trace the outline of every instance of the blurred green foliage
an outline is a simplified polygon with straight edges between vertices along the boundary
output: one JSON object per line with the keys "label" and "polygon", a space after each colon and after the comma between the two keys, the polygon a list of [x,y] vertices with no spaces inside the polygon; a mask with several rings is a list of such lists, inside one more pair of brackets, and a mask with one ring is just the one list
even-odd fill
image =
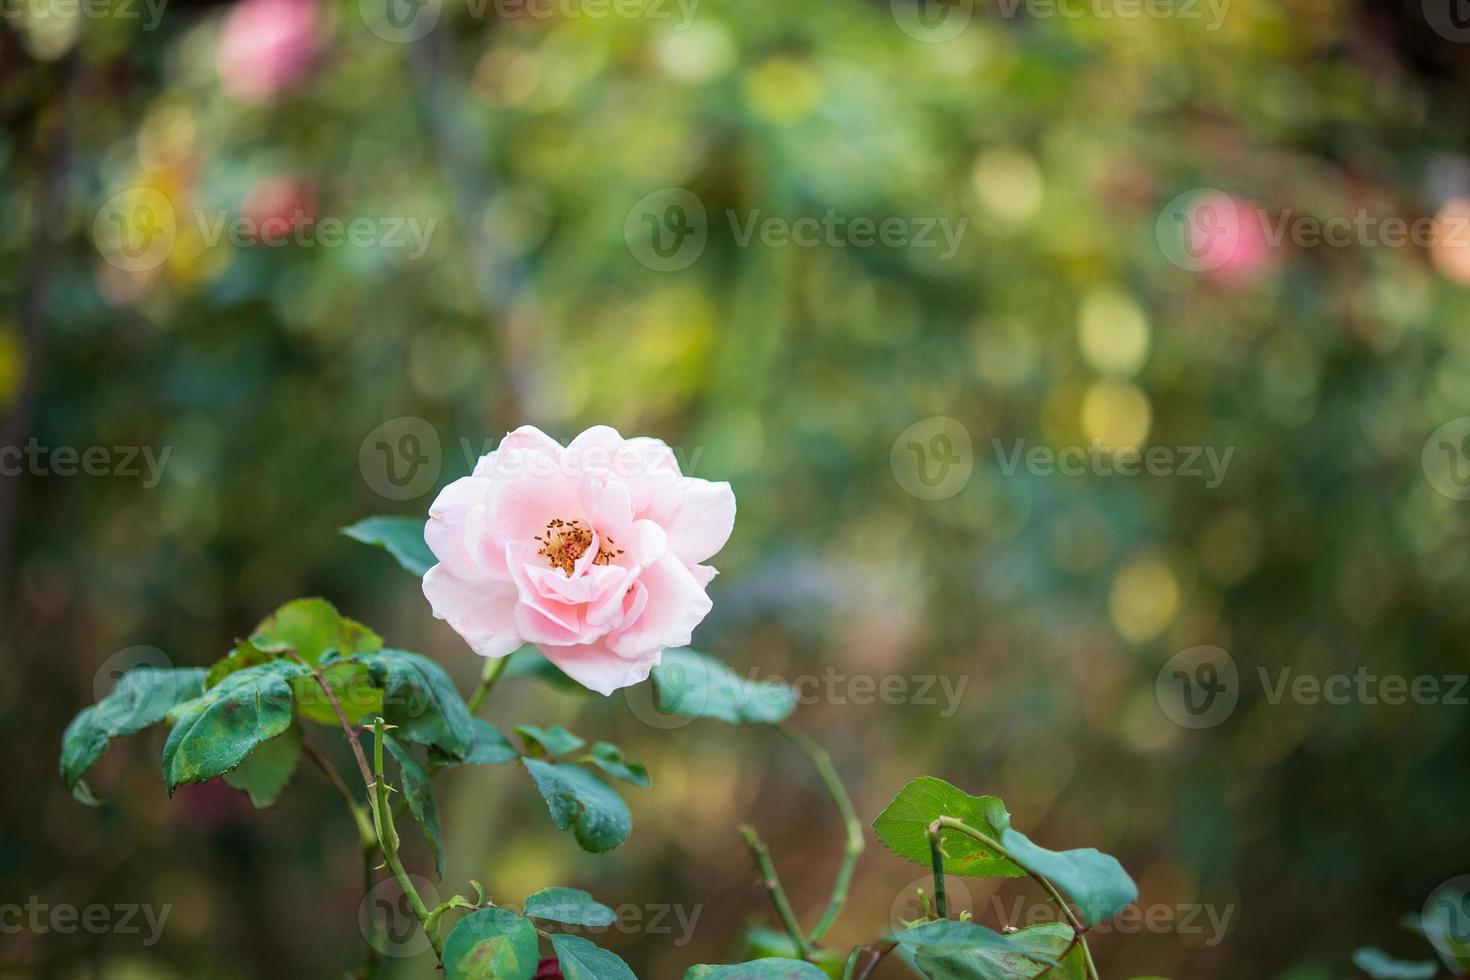
{"label": "blurred green foliage", "polygon": [[[332,976],[354,960],[361,884],[350,824],[321,784],[301,776],[263,820],[238,792],[213,784],[166,799],[147,743],[112,749],[90,779],[106,810],[77,807],[54,773],[60,729],[122,662],[206,666],[286,598],[319,593],[399,646],[435,656],[469,690],[479,665],[390,560],[335,533],[368,513],[418,514],[508,428],[530,421],[565,439],[594,422],[667,439],[695,475],[733,482],[741,510],[699,642],[741,670],[822,679],[796,721],[831,747],[867,819],[920,772],[1000,797],[1048,847],[1091,841],[1123,859],[1152,905],[1233,912],[1225,937],[1177,928],[1101,936],[1094,944],[1104,976],[1339,977],[1358,945],[1393,945],[1392,920],[1464,868],[1464,707],[1270,702],[1256,672],[1440,675],[1467,671],[1467,505],[1437,491],[1420,459],[1429,435],[1470,405],[1468,247],[1262,247],[1213,274],[1171,262],[1157,226],[1177,194],[1214,186],[1273,216],[1456,216],[1470,195],[1455,45],[1423,29],[1396,44],[1382,9],[1304,0],[1234,0],[1222,20],[1040,16],[984,3],[956,38],[933,44],[912,36],[903,4],[700,1],[692,16],[540,16],[446,0],[436,27],[414,44],[385,41],[371,1],[169,4],[160,17],[46,16],[9,0],[0,36],[0,400],[7,445],[169,451],[156,487],[138,475],[60,476],[33,466],[0,482],[0,570],[4,576],[0,869],[7,901],[170,905],[164,938],[25,930],[0,947],[0,975],[114,978]],[[841,837],[811,771],[773,740],[708,723],[664,732],[644,692],[604,702],[509,679],[489,705],[499,727],[561,720],[646,762],[655,785],[636,800],[630,842],[594,861],[546,825],[541,801],[496,771],[454,773],[440,792],[451,884],[475,876],[515,900],[549,883],[577,884],[642,912],[602,941],[654,980],[721,958],[763,902],[733,824],[758,823],[802,912],[823,904]],[[728,216],[968,219],[953,258],[919,247],[742,246]],[[1106,444],[1233,449],[1226,478],[1005,473],[997,446],[1084,446]],[[1230,650],[1243,678],[1240,705],[1225,724],[1201,732],[1176,726],[1158,707],[1154,680],[1172,653],[1204,643]],[[889,454],[904,429],[934,415],[957,419],[974,446],[974,472],[955,496],[927,501],[905,492]],[[208,240],[215,215],[432,226],[425,252],[375,245]],[[707,245],[687,268],[661,272],[640,262],[637,203],[668,187],[690,190],[707,213]],[[109,201],[144,187],[173,207],[175,241],[158,265],[128,270],[108,239]],[[917,869],[871,849],[834,942],[866,941],[904,907]],[[882,703],[850,680],[896,676],[964,682],[959,704]],[[399,446],[406,423],[433,472],[408,494],[386,477],[375,445]],[[991,926],[1024,885],[993,896],[974,885],[971,906]],[[697,916],[688,932],[653,928],[651,907]],[[401,977],[422,976],[424,958],[395,961]]]}

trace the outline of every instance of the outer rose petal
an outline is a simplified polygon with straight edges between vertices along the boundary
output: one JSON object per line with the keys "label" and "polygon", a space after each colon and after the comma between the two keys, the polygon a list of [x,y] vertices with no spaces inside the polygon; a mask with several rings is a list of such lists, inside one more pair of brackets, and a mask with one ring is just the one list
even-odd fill
{"label": "outer rose petal", "polygon": [[526,425],[507,433],[495,450],[481,457],[474,470],[474,476],[495,476],[507,468],[505,456],[518,452],[526,452],[544,458],[542,465],[549,469],[560,468],[563,450],[560,444],[534,426]]}
{"label": "outer rose petal", "polygon": [[490,481],[473,477],[467,477],[454,481],[442,490],[429,509],[429,517],[424,534],[426,543],[441,563],[457,577],[471,581],[485,580],[486,573],[467,548],[467,522],[475,509],[483,507]]}
{"label": "outer rose petal", "polygon": [[503,657],[523,644],[514,624],[516,590],[510,583],[492,582],[467,582],[457,577],[441,563],[430,569],[423,579],[422,588],[437,618],[443,619],[460,634],[477,654],[486,657]]}
{"label": "outer rose petal", "polygon": [[657,650],[635,659],[621,658],[600,643],[572,646],[537,645],[547,658],[575,681],[605,696],[611,695],[613,691],[640,683],[646,680],[652,668],[660,662],[662,650]]}
{"label": "outer rose petal", "polygon": [[682,478],[649,485],[651,496],[639,514],[661,524],[667,533],[670,551],[689,565],[699,564],[711,557],[723,547],[732,532],[736,513],[736,503],[730,484],[693,478]]}
{"label": "outer rose petal", "polygon": [[691,639],[693,630],[704,618],[712,607],[712,603],[688,569],[673,556],[666,556],[644,570],[638,581],[647,589],[646,605],[637,620],[607,638],[607,646],[621,658],[637,659],[652,651],[687,645]]}

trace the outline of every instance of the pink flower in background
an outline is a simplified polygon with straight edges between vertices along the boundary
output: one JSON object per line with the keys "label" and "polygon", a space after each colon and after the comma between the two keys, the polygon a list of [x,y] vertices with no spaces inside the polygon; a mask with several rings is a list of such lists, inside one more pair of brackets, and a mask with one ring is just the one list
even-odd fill
{"label": "pink flower in background", "polygon": [[625,439],[611,427],[591,427],[565,448],[534,427],[524,426],[506,436],[495,451],[480,458],[473,474],[447,486],[432,505],[424,538],[439,561],[424,577],[423,588],[436,617],[446,620],[481,657],[503,657],[529,641],[578,683],[605,695],[645,679],[665,648],[684,646],[712,606],[704,588],[717,572],[703,563],[721,549],[732,531],[737,506],[730,485],[682,476],[671,448],[655,438]]}
{"label": "pink flower in background", "polygon": [[230,13],[222,28],[217,61],[219,76],[226,92],[238,101],[254,103],[267,101],[305,75],[316,48],[316,13],[313,0],[242,0]]}

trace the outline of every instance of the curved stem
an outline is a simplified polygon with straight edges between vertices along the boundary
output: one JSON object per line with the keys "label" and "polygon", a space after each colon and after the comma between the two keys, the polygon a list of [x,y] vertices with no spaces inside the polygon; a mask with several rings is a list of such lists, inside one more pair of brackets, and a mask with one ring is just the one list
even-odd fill
{"label": "curved stem", "polygon": [[942,828],[940,822],[936,821],[929,828],[928,833],[930,844],[936,909],[939,919],[947,919],[947,897],[945,889],[942,841]]}
{"label": "curved stem", "polygon": [[509,661],[509,656],[495,658],[487,658],[479,683],[466,703],[472,715],[476,713],[480,705],[503,673]]}
{"label": "curved stem", "polygon": [[846,831],[843,859],[838,871],[827,908],[806,938],[814,945],[821,941],[844,907],[857,860],[865,848],[865,841],[861,825],[849,796],[831,761],[830,754],[807,735],[784,724],[777,724],[778,730],[800,750],[810,758],[822,779],[838,810]]}
{"label": "curved stem", "polygon": [[348,720],[335,693],[325,679],[321,671],[308,662],[293,650],[289,652],[290,659],[308,668],[336,715],[353,752],[365,784],[369,786],[373,783],[372,773],[369,767],[359,739],[355,730]]}
{"label": "curved stem", "polygon": [[1092,980],[1100,980],[1085,936],[1086,928],[1076,916],[1067,902],[1049,879],[1028,869],[996,840],[956,818],[941,815],[934,823],[931,833],[937,828],[954,830],[972,838],[1023,869],[1044,888],[1071,925],[1082,948],[1088,977]]}
{"label": "curved stem", "polygon": [[762,876],[763,883],[783,925],[796,945],[801,958],[808,961],[811,957],[811,949],[781,884],[768,850],[753,828],[747,825],[741,827],[740,831],[757,864]]}
{"label": "curved stem", "polygon": [[387,866],[393,874],[415,915],[421,923],[438,959],[442,959],[443,941],[429,926],[430,912],[410,880],[398,856],[398,836],[393,823],[392,810],[388,800],[389,789],[383,777],[383,748],[384,722],[380,716],[374,723],[375,738],[373,779],[368,788],[373,800],[373,816],[379,842]]}

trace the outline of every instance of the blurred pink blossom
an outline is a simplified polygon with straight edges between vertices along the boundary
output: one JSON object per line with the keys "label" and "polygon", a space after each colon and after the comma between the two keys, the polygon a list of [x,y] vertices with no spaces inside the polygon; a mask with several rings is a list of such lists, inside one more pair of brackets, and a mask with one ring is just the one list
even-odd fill
{"label": "blurred pink blossom", "polygon": [[230,13],[222,29],[218,55],[218,70],[223,88],[232,97],[242,102],[255,103],[269,101],[305,75],[316,48],[316,10],[313,0],[242,0]]}

